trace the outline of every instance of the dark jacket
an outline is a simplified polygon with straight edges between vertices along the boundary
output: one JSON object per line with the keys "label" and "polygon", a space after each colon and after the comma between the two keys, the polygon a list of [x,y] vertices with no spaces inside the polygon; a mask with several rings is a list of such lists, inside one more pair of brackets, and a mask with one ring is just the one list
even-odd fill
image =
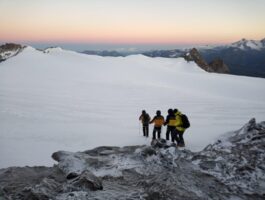
{"label": "dark jacket", "polygon": [[142,124],[145,126],[149,125],[150,119],[151,119],[149,115],[146,113],[147,114],[142,114],[139,118],[140,121],[141,119]]}
{"label": "dark jacket", "polygon": [[166,125],[170,126],[175,127],[176,121],[176,117],[174,113],[170,114],[168,114],[166,118],[166,120],[164,124],[165,125]]}

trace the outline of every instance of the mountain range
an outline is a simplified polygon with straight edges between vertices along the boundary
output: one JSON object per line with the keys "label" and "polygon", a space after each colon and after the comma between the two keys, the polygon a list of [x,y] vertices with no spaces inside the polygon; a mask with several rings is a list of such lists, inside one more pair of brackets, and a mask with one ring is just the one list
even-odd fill
{"label": "mountain range", "polygon": [[[230,74],[265,78],[265,38],[261,40],[254,40],[240,39],[242,40],[227,45],[215,46],[200,46],[196,48],[206,62],[210,63],[216,60],[221,60],[224,64],[228,66]],[[137,52],[150,57],[159,57],[172,58],[185,57],[186,54],[190,52],[192,48],[187,49],[183,49],[163,50],[155,50],[143,52]],[[84,51],[84,53],[92,55],[109,56],[125,56],[129,55],[121,52],[115,51]]]}
{"label": "mountain range", "polygon": [[213,48],[205,49],[199,49],[204,58],[208,61],[212,60],[214,58],[218,57],[222,59],[229,67],[231,73],[237,75],[244,75],[248,76],[261,77],[265,78],[265,39],[258,41],[243,39],[239,41],[226,46],[221,46]]}
{"label": "mountain range", "polygon": [[[230,74],[239,75],[251,76],[256,77],[261,77],[265,78],[265,39],[259,41],[242,39],[242,40],[233,43],[228,45],[217,46],[213,46],[197,47],[197,49],[207,63],[211,62],[216,59],[221,59],[229,68]],[[186,53],[190,51],[190,49],[177,49],[173,50],[165,50],[159,51],[159,50],[142,53],[147,56],[154,57],[163,57],[172,58],[183,57]]]}
{"label": "mountain range", "polygon": [[[88,50],[80,52],[89,55],[96,55],[106,57],[124,57],[129,55],[138,54],[142,54],[149,57],[153,57],[176,58],[182,57],[189,61],[194,61],[203,69],[209,72],[228,73],[235,75],[241,75],[255,77],[260,77],[265,78],[265,38],[261,40],[252,40],[242,39],[236,42],[227,45],[213,46],[201,46],[194,48],[181,49],[165,50],[156,50],[141,52],[129,52],[111,51],[107,50],[101,51]],[[6,44],[1,46],[0,47],[0,62],[18,54],[23,50],[24,46],[15,44]],[[195,55],[194,59],[190,57],[186,55]],[[197,62],[199,57],[201,61]]]}

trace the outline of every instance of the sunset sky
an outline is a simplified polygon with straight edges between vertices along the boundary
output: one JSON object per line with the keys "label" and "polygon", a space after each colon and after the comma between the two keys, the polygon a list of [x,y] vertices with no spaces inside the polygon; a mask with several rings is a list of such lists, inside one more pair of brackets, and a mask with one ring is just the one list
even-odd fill
{"label": "sunset sky", "polygon": [[97,44],[102,46],[119,45],[137,45],[141,46],[148,45],[178,45],[201,44],[218,44],[234,42],[243,38],[260,40],[265,37],[265,0],[152,0],[0,0],[0,42],[14,42],[30,44]]}

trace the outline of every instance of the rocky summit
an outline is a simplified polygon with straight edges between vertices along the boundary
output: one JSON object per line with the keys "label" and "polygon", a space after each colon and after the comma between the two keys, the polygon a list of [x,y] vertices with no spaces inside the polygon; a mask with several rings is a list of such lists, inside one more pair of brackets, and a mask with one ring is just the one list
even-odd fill
{"label": "rocky summit", "polygon": [[265,122],[257,123],[254,118],[239,130],[228,133],[214,143],[209,145],[200,152],[195,153],[187,150],[179,149],[162,139],[153,141],[150,146],[100,147],[82,152],[57,151],[51,157],[59,163],[51,167],[12,167],[0,170],[0,199],[23,199],[32,200],[53,199],[57,200],[92,199],[102,200],[111,199],[136,199],[155,200],[206,199],[265,199]]}

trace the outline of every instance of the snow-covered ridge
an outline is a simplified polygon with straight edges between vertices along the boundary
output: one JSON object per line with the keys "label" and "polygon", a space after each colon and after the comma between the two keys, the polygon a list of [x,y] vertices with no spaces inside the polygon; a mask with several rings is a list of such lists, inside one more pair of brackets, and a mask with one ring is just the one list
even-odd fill
{"label": "snow-covered ridge", "polygon": [[43,50],[40,50],[35,48],[31,46],[24,46],[17,44],[7,43],[7,44],[0,46],[0,61],[4,61],[12,57],[16,56],[20,53],[24,51],[33,53],[36,52],[48,54],[65,53],[74,53],[78,54],[77,52],[69,50],[62,49],[61,47],[50,47]]}
{"label": "snow-covered ridge", "polygon": [[250,50],[248,49],[256,50],[260,50],[265,48],[265,46],[264,39],[259,41],[260,40],[248,40],[243,38],[242,40],[235,42],[227,46],[231,47],[238,48],[242,50]]}
{"label": "snow-covered ridge", "polygon": [[206,51],[207,50],[215,49],[232,48],[236,48],[242,50],[261,50],[265,49],[265,38],[261,40],[257,40],[247,39],[244,38],[240,40],[229,44],[219,45],[205,45],[197,46],[196,48],[200,50]]}

